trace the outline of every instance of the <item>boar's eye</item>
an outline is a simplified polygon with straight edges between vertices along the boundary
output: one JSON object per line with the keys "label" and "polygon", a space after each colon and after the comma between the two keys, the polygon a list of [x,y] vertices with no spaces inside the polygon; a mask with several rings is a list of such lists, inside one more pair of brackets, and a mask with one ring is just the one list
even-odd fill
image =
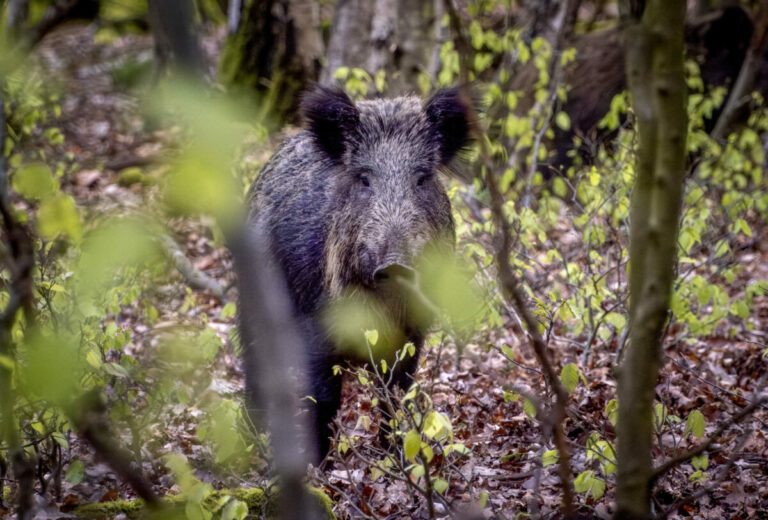
{"label": "boar's eye", "polygon": [[421,187],[422,186],[432,177],[432,173],[430,172],[420,172],[417,181],[417,186]]}
{"label": "boar's eye", "polygon": [[368,177],[368,176],[362,174],[358,176],[359,182],[365,187],[370,187],[370,181]]}

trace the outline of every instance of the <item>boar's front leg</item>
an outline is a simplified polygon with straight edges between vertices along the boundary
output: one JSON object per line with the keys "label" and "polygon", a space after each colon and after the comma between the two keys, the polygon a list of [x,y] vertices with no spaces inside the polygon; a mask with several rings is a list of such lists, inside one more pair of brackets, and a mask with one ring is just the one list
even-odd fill
{"label": "boar's front leg", "polygon": [[316,465],[324,460],[330,449],[332,433],[332,423],[341,404],[342,379],[341,374],[334,375],[333,368],[339,361],[322,355],[310,356],[309,365],[309,387],[312,397],[315,401],[313,405],[313,425],[314,431],[310,433],[314,436],[316,453],[313,459]]}

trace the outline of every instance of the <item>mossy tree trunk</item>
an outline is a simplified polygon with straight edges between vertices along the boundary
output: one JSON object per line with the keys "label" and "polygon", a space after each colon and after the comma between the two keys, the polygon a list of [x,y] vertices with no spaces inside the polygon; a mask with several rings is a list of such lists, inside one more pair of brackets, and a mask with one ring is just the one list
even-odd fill
{"label": "mossy tree trunk", "polygon": [[678,226],[681,210],[686,157],[687,116],[686,111],[686,87],[683,68],[685,0],[648,0],[639,20],[633,20],[626,33],[626,57],[628,81],[638,130],[638,153],[635,184],[631,204],[630,254],[630,343],[619,372],[618,466],[616,519],[650,519],[650,488],[653,469],[652,462],[653,409],[654,391],[662,355],[663,332],[667,318],[672,284],[675,272]]}
{"label": "mossy tree trunk", "polygon": [[254,102],[262,117],[262,121],[270,128],[276,128],[294,120],[301,92],[318,77],[322,47],[316,5],[310,0],[245,0],[239,25],[236,31],[228,37],[222,52],[219,71],[220,80],[234,93]]}

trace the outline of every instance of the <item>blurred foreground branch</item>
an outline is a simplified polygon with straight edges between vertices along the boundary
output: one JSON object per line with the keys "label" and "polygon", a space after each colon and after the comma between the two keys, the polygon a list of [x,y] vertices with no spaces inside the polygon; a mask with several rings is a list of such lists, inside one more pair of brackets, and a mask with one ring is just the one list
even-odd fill
{"label": "blurred foreground branch", "polygon": [[233,257],[239,292],[239,320],[247,395],[256,397],[256,403],[247,403],[254,422],[258,423],[266,419],[273,451],[274,469],[280,483],[281,518],[288,520],[322,518],[321,513],[305,488],[304,481],[307,469],[306,435],[303,435],[305,414],[300,413],[299,396],[303,394],[295,377],[291,377],[292,369],[303,366],[302,343],[292,316],[291,306],[283,278],[268,256],[267,238],[256,229],[244,227],[228,234],[228,245]]}
{"label": "blurred foreground branch", "polygon": [[[27,227],[18,220],[10,198],[7,165],[4,151],[0,151],[0,210],[5,250],[2,252],[11,276],[8,292],[8,302],[0,315],[0,378],[0,418],[1,423],[0,439],[9,450],[12,470],[17,482],[17,519],[24,520],[31,518],[34,471],[34,465],[24,451],[18,433],[18,425],[15,418],[16,400],[16,393],[13,382],[13,374],[15,363],[15,354],[12,337],[12,330],[16,322],[19,311],[24,311],[28,324],[32,321],[32,270],[34,265],[33,242]],[[0,94],[0,143],[5,143],[6,120],[4,95]]]}

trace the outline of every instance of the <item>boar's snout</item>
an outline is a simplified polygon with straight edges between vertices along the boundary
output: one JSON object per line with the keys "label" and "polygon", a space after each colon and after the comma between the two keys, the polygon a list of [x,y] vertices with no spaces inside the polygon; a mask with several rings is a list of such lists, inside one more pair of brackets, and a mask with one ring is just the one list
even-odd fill
{"label": "boar's snout", "polygon": [[393,262],[378,267],[374,272],[374,283],[378,285],[395,281],[399,278],[405,281],[412,282],[416,279],[416,273],[414,269],[401,263]]}

